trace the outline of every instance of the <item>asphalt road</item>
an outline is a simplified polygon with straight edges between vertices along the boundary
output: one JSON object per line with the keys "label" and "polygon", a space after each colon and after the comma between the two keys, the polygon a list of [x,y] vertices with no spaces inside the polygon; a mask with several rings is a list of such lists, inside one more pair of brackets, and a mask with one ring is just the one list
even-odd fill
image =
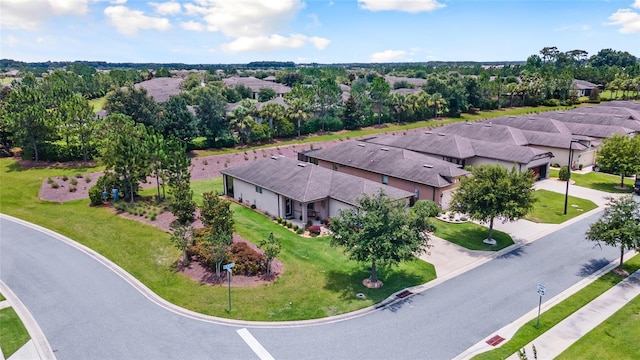
{"label": "asphalt road", "polygon": [[[597,219],[597,214],[556,232],[390,307],[345,321],[307,326],[269,328],[245,326],[274,359],[450,359],[537,306],[536,284],[546,284],[548,300],[618,257],[618,249],[609,247],[600,249],[584,239],[583,235],[589,224]],[[58,359],[254,359],[259,358],[241,338],[236,327],[188,318],[166,309],[151,301],[118,275],[88,255],[48,235],[5,219],[0,219],[0,277],[26,305],[46,335]]]}

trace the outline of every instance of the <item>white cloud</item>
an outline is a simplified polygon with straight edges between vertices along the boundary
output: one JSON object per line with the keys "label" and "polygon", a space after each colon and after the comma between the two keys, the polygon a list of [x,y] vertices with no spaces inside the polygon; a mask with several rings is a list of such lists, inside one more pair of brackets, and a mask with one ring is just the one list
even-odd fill
{"label": "white cloud", "polygon": [[640,0],[635,0],[633,4],[631,6],[635,8],[639,8],[640,10]]}
{"label": "white cloud", "polygon": [[329,39],[318,37],[311,37],[307,40],[311,43],[319,50],[323,50],[329,45],[331,41]]}
{"label": "white cloud", "polygon": [[170,1],[161,3],[153,2],[148,3],[155,8],[155,12],[161,15],[173,15],[181,13],[182,9],[180,3],[173,1]]}
{"label": "white cloud", "polygon": [[129,36],[136,35],[139,29],[165,31],[170,29],[171,25],[168,19],[155,17],[146,16],[142,11],[132,10],[124,6],[110,6],[104,9],[104,15],[108,18],[108,22],[115,27],[119,33]]}
{"label": "white cloud", "polygon": [[397,11],[413,13],[433,11],[447,6],[435,0],[358,0],[358,3],[361,8],[372,11]]}
{"label": "white cloud", "polygon": [[393,50],[389,49],[381,52],[374,53],[370,55],[370,62],[392,62],[400,60],[408,53],[402,50]]}
{"label": "white cloud", "polygon": [[0,13],[3,13],[0,17],[0,28],[35,30],[42,23],[55,16],[74,15],[81,16],[87,14],[88,8],[88,0],[59,0],[37,1],[11,0],[2,0],[0,3]]}
{"label": "white cloud", "polygon": [[249,37],[264,36],[264,34],[272,34],[283,28],[294,19],[297,12],[303,8],[303,3],[299,0],[281,0],[277,1],[249,0],[201,0],[201,4],[206,4],[207,11],[204,17],[210,31],[220,31],[228,36],[240,38],[241,37]]}
{"label": "white cloud", "polygon": [[606,25],[618,25],[622,27],[617,31],[624,34],[640,32],[640,14],[629,9],[618,9],[616,13],[613,14],[607,18],[611,21]]}
{"label": "white cloud", "polygon": [[201,31],[205,30],[205,26],[201,23],[194,21],[191,20],[186,22],[181,22],[180,24],[183,29],[193,31]]}
{"label": "white cloud", "polygon": [[300,48],[309,43],[313,44],[317,48],[321,50],[325,48],[329,44],[329,40],[317,37],[307,37],[306,35],[298,34],[293,34],[289,36],[284,36],[276,34],[273,35],[265,36],[240,37],[229,43],[223,45],[222,48],[225,52],[232,53],[236,53],[250,51],[271,51],[285,48],[290,49],[295,49]]}

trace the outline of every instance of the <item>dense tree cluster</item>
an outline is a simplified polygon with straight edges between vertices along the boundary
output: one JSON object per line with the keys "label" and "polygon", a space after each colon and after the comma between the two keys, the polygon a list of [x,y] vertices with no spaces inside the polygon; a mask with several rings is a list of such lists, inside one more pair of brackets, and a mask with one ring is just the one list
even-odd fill
{"label": "dense tree cluster", "polygon": [[[110,64],[81,62],[65,63],[66,68],[48,72],[55,63],[42,63],[32,74],[26,65],[21,68],[22,81],[2,90],[0,106],[0,140],[5,149],[14,146],[22,148],[26,158],[53,160],[90,159],[96,155],[97,132],[93,131],[98,120],[91,117],[87,100],[106,95],[105,109],[111,114],[123,114],[166,138],[174,137],[195,147],[223,147],[268,142],[273,139],[307,135],[321,131],[337,131],[394,122],[410,122],[504,107],[548,105],[571,105],[580,100],[572,84],[574,78],[601,84],[586,101],[599,101],[600,90],[609,91],[616,98],[637,97],[640,89],[640,62],[628,52],[604,49],[591,56],[583,50],[560,51],[555,47],[545,47],[522,63],[507,63],[484,66],[474,63],[362,64],[358,67],[336,66],[292,66],[288,63],[253,63],[265,67],[259,70],[248,70],[251,66],[206,67],[207,72],[191,73],[182,84],[183,93],[170,97],[167,102],[158,103],[142,88],[134,87],[135,83],[155,77],[170,76],[168,64],[151,64],[145,68],[123,67],[97,71]],[[264,77],[273,75],[278,83],[290,86],[292,90],[284,96],[284,102],[270,102],[278,95],[272,88],[258,90],[258,104],[253,98],[254,90],[241,84],[230,89],[220,79],[230,75]],[[2,61],[0,65],[17,65],[9,61]]]}

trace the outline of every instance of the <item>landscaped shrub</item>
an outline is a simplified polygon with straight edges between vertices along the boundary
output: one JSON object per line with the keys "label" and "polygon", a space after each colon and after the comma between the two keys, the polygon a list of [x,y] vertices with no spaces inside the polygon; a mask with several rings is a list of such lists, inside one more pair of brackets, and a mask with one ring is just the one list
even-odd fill
{"label": "landscaped shrub", "polygon": [[48,185],[49,184],[51,184],[55,181],[53,179],[49,177],[47,180]]}
{"label": "landscaped shrub", "polygon": [[294,225],[293,228],[294,231],[296,231],[300,228],[299,227],[298,225]]}
{"label": "landscaped shrub", "polygon": [[235,263],[233,270],[234,274],[238,274],[248,276],[252,276],[257,275],[263,271],[263,257],[258,252],[254,250],[245,243],[234,243],[231,247],[231,249],[228,255],[229,261]]}
{"label": "landscaped shrub", "polygon": [[76,173],[75,176],[77,178],[82,178],[83,177],[81,173]]}
{"label": "landscaped shrub", "polygon": [[468,219],[467,218],[463,216],[463,217],[460,218],[460,221],[466,222]]}
{"label": "landscaped shrub", "polygon": [[312,220],[308,220],[306,224],[305,225],[305,229],[308,229],[311,225],[312,227],[313,223]]}
{"label": "landscaped shrub", "polygon": [[71,192],[76,192],[77,188],[75,187],[77,186],[71,185],[68,187],[68,191]]}
{"label": "landscaped shrub", "polygon": [[318,225],[313,225],[309,227],[308,230],[311,233],[309,234],[320,235],[321,231],[321,227]]}
{"label": "landscaped shrub", "polygon": [[103,201],[102,191],[98,186],[94,186],[89,189],[90,204],[93,206],[101,205]]}
{"label": "landscaped shrub", "polygon": [[557,168],[561,166],[557,163],[553,163],[552,165],[551,163],[551,167]]}
{"label": "landscaped shrub", "polygon": [[51,183],[51,187],[54,189],[58,189],[60,186],[57,182],[53,181],[55,182]]}
{"label": "landscaped shrub", "polygon": [[84,179],[86,183],[90,183],[91,182],[91,178],[88,174]]}
{"label": "landscaped shrub", "polygon": [[287,222],[286,224],[287,228],[292,228],[292,223],[291,222]]}
{"label": "landscaped shrub", "polygon": [[70,185],[76,186],[78,182],[76,178],[72,178],[70,182],[72,184]]}
{"label": "landscaped shrub", "polygon": [[61,177],[62,181],[66,182],[68,180],[68,176],[66,175],[64,175]]}
{"label": "landscaped shrub", "polygon": [[569,177],[569,171],[568,166],[562,166],[559,171],[559,179],[563,181],[567,181]]}
{"label": "landscaped shrub", "polygon": [[303,234],[304,232],[304,230],[300,228],[296,231],[296,234]]}
{"label": "landscaped shrub", "polygon": [[579,170],[582,170],[583,168],[583,164],[579,164],[578,167]]}

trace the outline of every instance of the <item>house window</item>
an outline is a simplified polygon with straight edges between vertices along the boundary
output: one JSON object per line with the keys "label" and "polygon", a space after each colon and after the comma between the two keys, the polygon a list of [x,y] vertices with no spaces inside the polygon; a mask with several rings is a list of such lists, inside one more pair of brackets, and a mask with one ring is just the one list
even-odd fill
{"label": "house window", "polygon": [[256,192],[262,194],[262,189],[263,191],[262,187],[258,186],[255,187]]}
{"label": "house window", "polygon": [[388,176],[386,175],[382,175],[382,183],[386,185],[388,184]]}
{"label": "house window", "polygon": [[333,166],[333,170],[336,171],[338,170],[338,164],[335,164],[334,162]]}
{"label": "house window", "polygon": [[314,158],[309,158],[309,162],[314,164],[317,165],[318,165],[318,159]]}

